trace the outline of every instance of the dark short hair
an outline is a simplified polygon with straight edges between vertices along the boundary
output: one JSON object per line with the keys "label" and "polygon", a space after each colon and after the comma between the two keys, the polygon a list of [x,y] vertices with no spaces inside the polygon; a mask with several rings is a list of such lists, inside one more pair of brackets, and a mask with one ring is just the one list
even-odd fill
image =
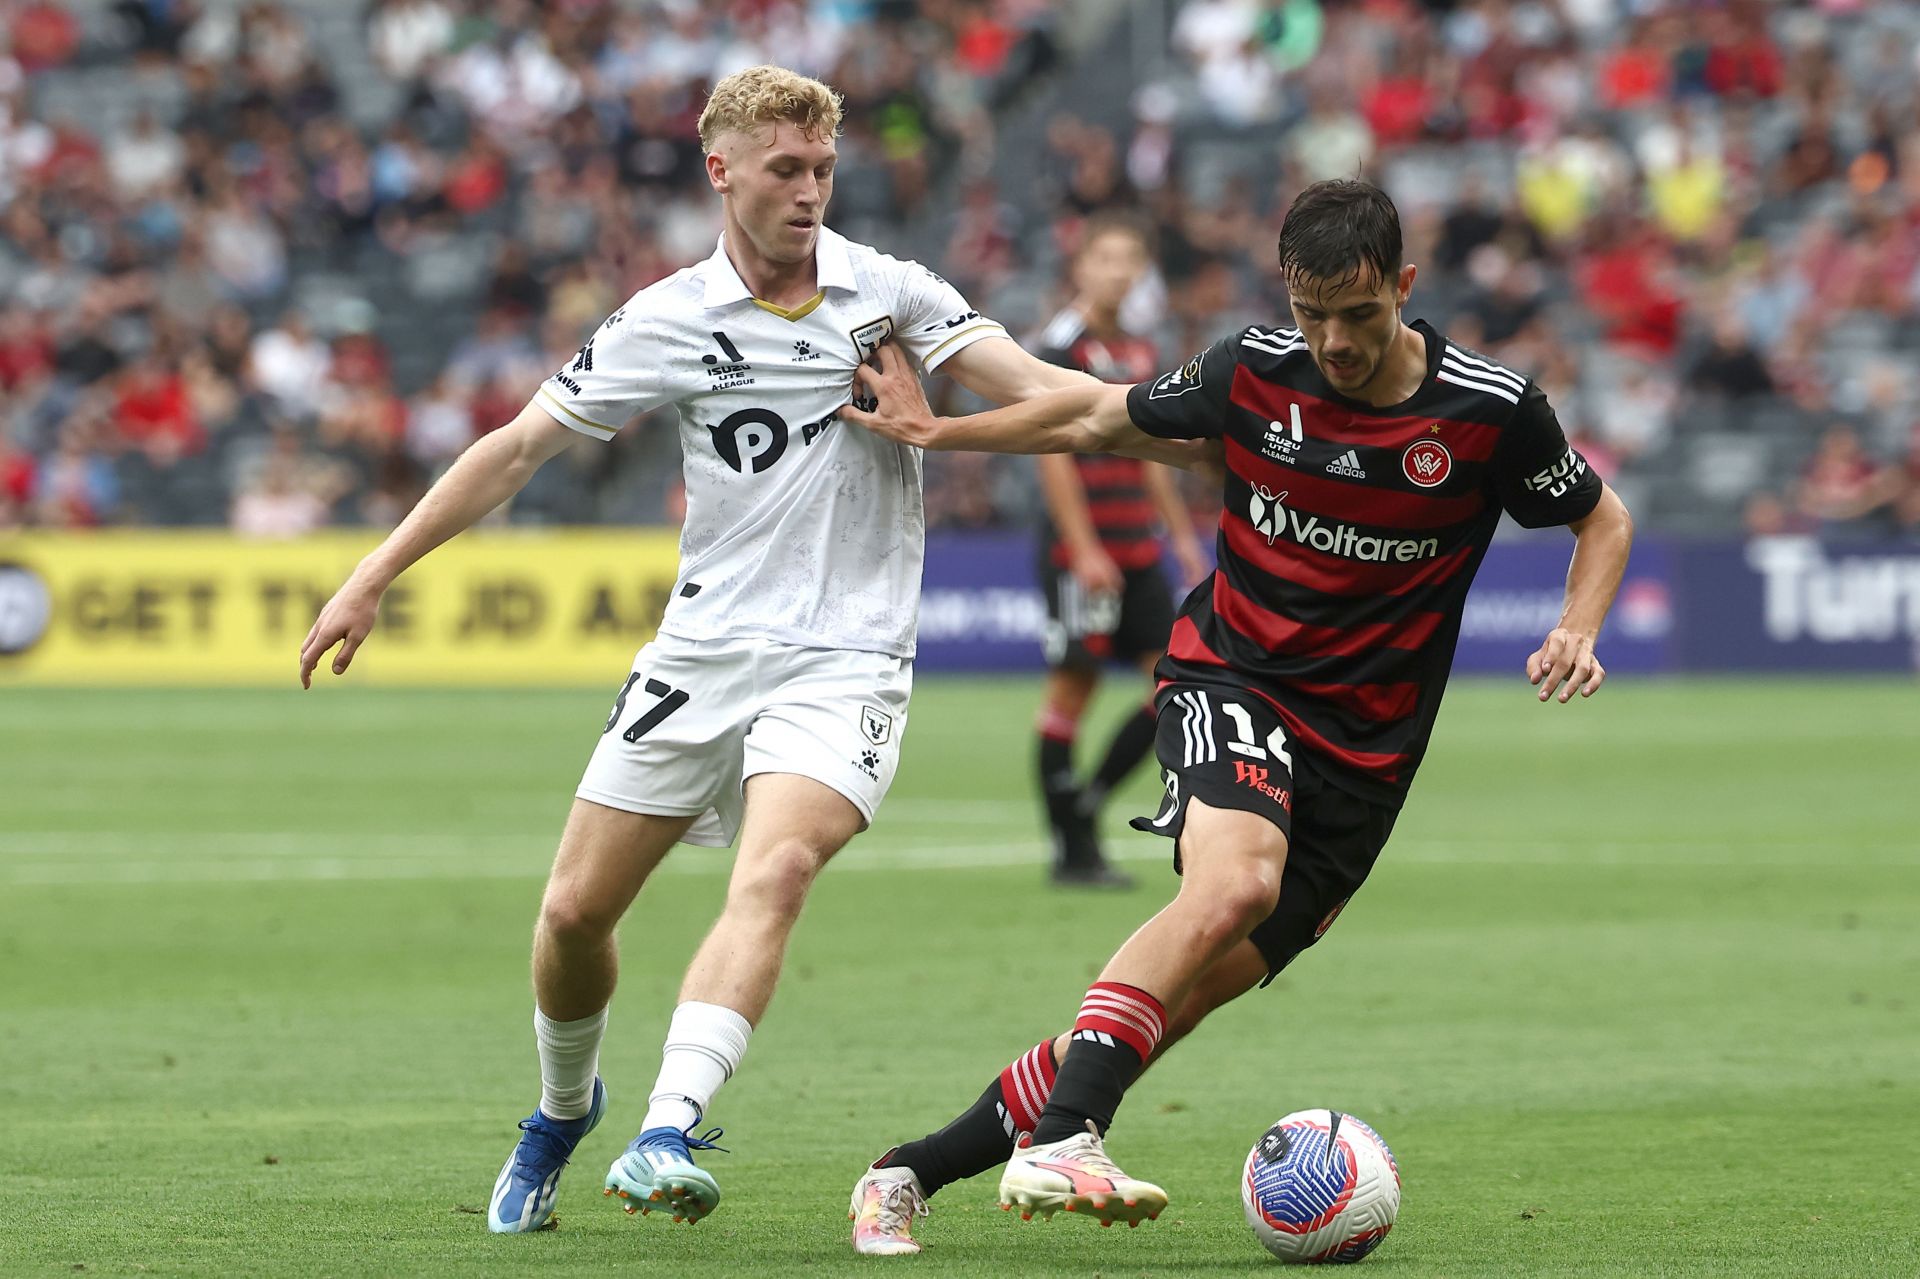
{"label": "dark short hair", "polygon": [[1402,265],[1403,241],[1397,209],[1384,191],[1365,180],[1335,179],[1313,183],[1298,194],[1285,215],[1278,242],[1279,262],[1284,279],[1306,278],[1338,291],[1364,278],[1370,271],[1381,282],[1396,277]]}

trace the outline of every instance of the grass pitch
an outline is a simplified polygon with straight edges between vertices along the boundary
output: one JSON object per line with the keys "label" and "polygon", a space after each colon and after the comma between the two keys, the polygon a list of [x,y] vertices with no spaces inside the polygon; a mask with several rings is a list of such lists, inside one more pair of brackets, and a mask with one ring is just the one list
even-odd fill
{"label": "grass pitch", "polygon": [[1348,1108],[1383,1131],[1406,1175],[1401,1222],[1364,1271],[1386,1275],[1911,1275],[1920,1272],[1913,1148],[1920,1129],[1920,691],[1911,682],[1636,683],[1623,679],[1588,705],[1539,707],[1520,681],[1455,686],[1430,759],[1376,876],[1324,941],[1271,988],[1227,1008],[1134,1089],[1111,1141],[1116,1158],[1173,1195],[1161,1221],[1128,1233],[1065,1218],[1025,1225],[994,1209],[992,1176],[941,1193],[919,1259],[856,1259],[847,1248],[846,1193],[866,1159],[947,1119],[1016,1052],[1061,1026],[1106,954],[1173,889],[1163,844],[1118,829],[1156,795],[1144,775],[1111,814],[1114,846],[1143,879],[1131,894],[1066,897],[1044,889],[1027,762],[1033,683],[922,681],[893,798],[817,889],[772,1012],[714,1113],[734,1154],[711,1157],[727,1199],[697,1230],[624,1217],[597,1193],[605,1166],[638,1123],[683,962],[722,898],[726,853],[678,850],[623,929],[624,978],[603,1060],[613,1107],[562,1186],[557,1231],[495,1239],[477,1214],[536,1091],[525,948],[546,859],[611,693],[228,692],[0,692],[0,1235],[0,1272],[206,1275],[781,1274],[1274,1275],[1242,1221],[1236,1178],[1244,1151],[1274,1117],[1303,1105]]}

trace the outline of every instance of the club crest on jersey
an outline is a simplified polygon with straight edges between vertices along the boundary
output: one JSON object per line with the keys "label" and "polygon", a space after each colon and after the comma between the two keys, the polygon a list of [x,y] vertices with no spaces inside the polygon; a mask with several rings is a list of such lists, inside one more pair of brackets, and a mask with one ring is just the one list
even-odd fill
{"label": "club crest on jersey", "polygon": [[1289,492],[1283,491],[1276,494],[1262,485],[1255,485],[1252,491],[1249,509],[1249,519],[1254,528],[1265,537],[1269,545],[1273,544],[1286,528],[1286,510],[1283,503]]}
{"label": "club crest on jersey", "polygon": [[[888,315],[868,322],[849,331],[859,361],[871,363],[879,346],[893,336],[894,326],[892,316]],[[862,412],[872,412],[877,406],[877,399],[860,390],[856,382],[852,404]]]}
{"label": "club crest on jersey", "polygon": [[1179,368],[1162,375],[1150,387],[1148,398],[1152,400],[1177,397],[1201,386],[1202,382],[1203,356],[1196,356]]}
{"label": "club crest on jersey", "polygon": [[1403,472],[1409,481],[1422,488],[1436,487],[1448,479],[1453,462],[1450,452],[1444,444],[1436,439],[1423,438],[1415,441],[1404,450],[1402,457]]}
{"label": "club crest on jersey", "polygon": [[1305,439],[1300,406],[1293,402],[1289,407],[1289,424],[1283,424],[1276,420],[1269,420],[1261,448],[1262,454],[1270,459],[1288,464],[1294,463]]}
{"label": "club crest on jersey", "polygon": [[876,745],[884,744],[890,739],[892,731],[892,716],[886,712],[872,706],[862,706],[861,725],[864,734],[869,741]]}

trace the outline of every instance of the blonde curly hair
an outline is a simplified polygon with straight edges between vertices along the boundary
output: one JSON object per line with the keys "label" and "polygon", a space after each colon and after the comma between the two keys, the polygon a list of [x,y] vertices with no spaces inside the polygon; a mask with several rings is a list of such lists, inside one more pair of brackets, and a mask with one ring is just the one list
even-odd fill
{"label": "blonde curly hair", "polygon": [[733,73],[715,85],[697,125],[702,148],[711,153],[721,135],[735,131],[751,131],[757,126],[783,121],[792,123],[812,141],[830,141],[840,134],[842,98],[828,85],[783,67],[762,64]]}

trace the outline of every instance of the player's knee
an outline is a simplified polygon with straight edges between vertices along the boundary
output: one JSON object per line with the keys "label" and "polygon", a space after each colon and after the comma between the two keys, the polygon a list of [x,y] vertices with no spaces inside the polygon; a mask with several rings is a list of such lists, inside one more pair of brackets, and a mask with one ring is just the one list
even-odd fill
{"label": "player's knee", "polygon": [[1217,867],[1204,883],[1195,882],[1194,887],[1222,941],[1243,938],[1272,913],[1278,903],[1284,861],[1256,856],[1239,856]]}
{"label": "player's knee", "polygon": [[791,917],[798,915],[814,880],[827,859],[820,851],[804,840],[780,840],[736,871],[735,880],[729,895],[729,909],[744,910],[757,914]]}
{"label": "player's knee", "polygon": [[580,893],[565,887],[550,887],[542,903],[538,927],[544,935],[564,943],[599,941],[611,935],[618,922],[618,915]]}

